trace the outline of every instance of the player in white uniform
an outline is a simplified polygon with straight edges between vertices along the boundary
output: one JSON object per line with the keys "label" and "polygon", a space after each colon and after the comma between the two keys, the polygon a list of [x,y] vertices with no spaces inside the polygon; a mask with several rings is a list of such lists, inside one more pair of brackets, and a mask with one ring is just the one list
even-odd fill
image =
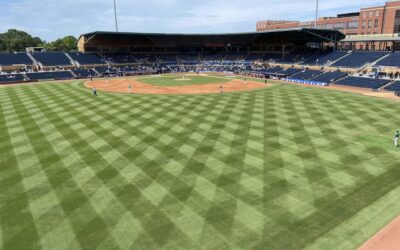
{"label": "player in white uniform", "polygon": [[393,142],[394,140],[394,145],[397,149],[398,145],[400,138],[400,132],[398,131],[396,131],[394,138]]}

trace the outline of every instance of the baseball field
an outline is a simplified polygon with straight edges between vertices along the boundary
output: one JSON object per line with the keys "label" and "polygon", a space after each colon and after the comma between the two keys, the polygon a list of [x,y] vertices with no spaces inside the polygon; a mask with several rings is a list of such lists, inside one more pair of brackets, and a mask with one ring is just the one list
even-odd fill
{"label": "baseball field", "polygon": [[[45,83],[0,87],[0,249],[262,249],[356,249],[400,214],[400,150],[393,147],[392,136],[400,126],[400,105],[396,102],[328,89],[271,83],[268,87],[221,94],[195,94],[161,95],[110,93],[99,90],[99,96],[94,98],[82,80],[65,83]],[[184,81],[178,76],[135,78],[136,82],[158,86],[179,86],[211,84],[225,84],[229,89],[229,83],[239,79],[209,76],[189,76]]]}

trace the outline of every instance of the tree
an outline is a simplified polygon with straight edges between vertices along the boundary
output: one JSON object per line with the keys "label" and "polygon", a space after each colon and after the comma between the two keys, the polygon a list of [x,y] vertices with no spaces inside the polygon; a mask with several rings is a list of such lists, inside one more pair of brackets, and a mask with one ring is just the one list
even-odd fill
{"label": "tree", "polygon": [[50,43],[48,43],[45,45],[45,49],[49,51],[73,51],[77,50],[77,40],[75,37],[71,36],[67,36],[63,38],[60,38]]}
{"label": "tree", "polygon": [[4,44],[2,39],[0,37],[0,51],[5,51],[5,44]]}
{"label": "tree", "polygon": [[0,50],[10,51],[23,51],[28,47],[36,47],[41,46],[43,45],[43,41],[39,38],[37,37],[33,37],[29,34],[23,31],[21,31],[14,29],[9,29],[7,32],[0,34]]}
{"label": "tree", "polygon": [[28,47],[43,47],[49,51],[73,51],[77,50],[77,39],[73,36],[67,36],[56,40],[52,42],[48,43],[46,41],[42,40],[38,37],[33,37],[29,34],[25,32],[14,29],[10,29],[4,33],[0,33],[0,51],[24,51]]}

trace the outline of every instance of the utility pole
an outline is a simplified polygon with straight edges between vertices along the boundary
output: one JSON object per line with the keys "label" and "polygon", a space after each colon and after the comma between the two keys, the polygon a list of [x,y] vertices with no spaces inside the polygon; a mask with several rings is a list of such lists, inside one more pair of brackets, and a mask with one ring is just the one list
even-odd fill
{"label": "utility pole", "polygon": [[116,0],[114,0],[114,10],[115,20],[115,24],[116,32],[118,32],[118,26],[117,11]]}
{"label": "utility pole", "polygon": [[317,29],[317,25],[319,12],[319,0],[316,0],[316,4],[315,19],[315,23],[314,28]]}

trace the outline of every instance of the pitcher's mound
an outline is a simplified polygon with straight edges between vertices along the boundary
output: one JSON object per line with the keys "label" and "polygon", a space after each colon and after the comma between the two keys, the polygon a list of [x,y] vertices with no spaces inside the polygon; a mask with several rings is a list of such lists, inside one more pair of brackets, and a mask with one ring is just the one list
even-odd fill
{"label": "pitcher's mound", "polygon": [[190,78],[177,78],[179,79],[175,79],[173,80],[180,81],[192,81],[192,79]]}

